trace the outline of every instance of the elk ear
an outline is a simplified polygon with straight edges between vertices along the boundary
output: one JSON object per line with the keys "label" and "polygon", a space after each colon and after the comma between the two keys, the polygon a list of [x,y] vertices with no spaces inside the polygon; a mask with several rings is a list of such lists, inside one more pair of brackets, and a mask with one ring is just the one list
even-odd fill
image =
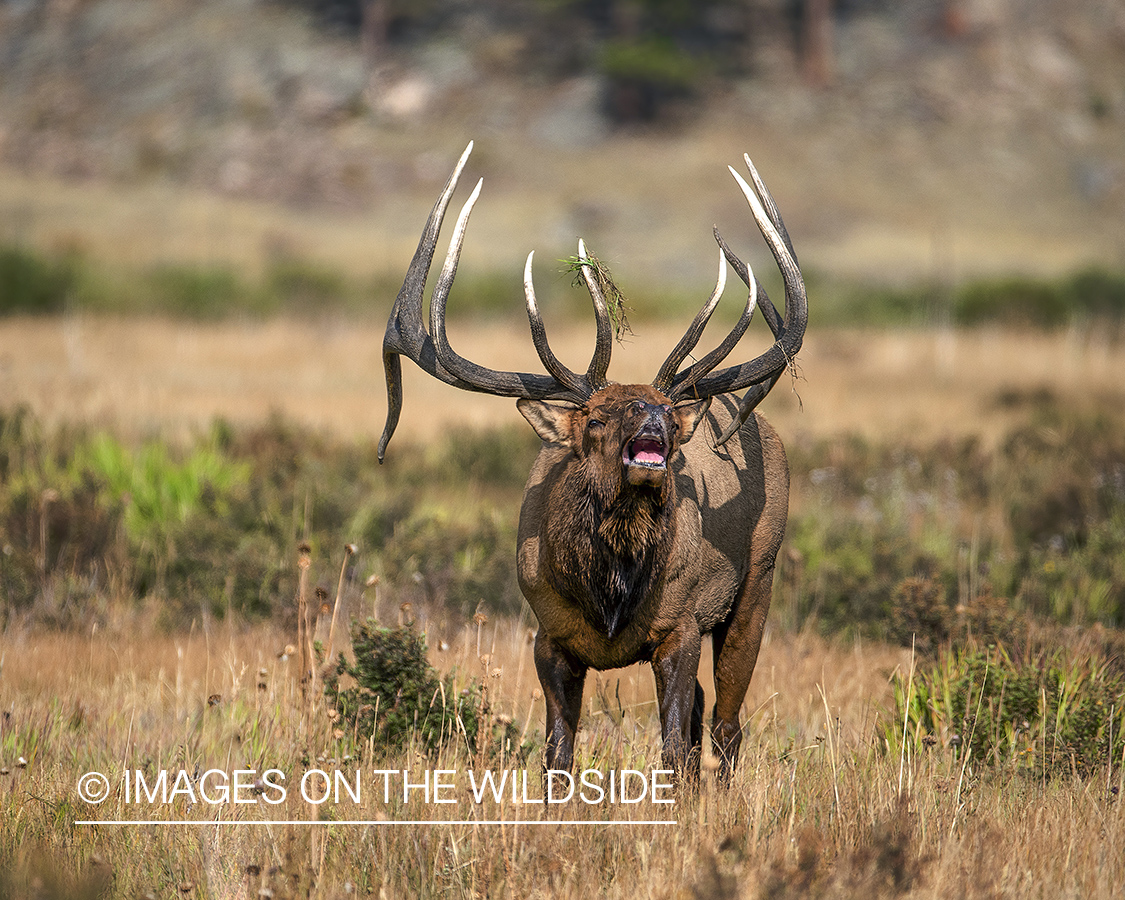
{"label": "elk ear", "polygon": [[682,446],[690,440],[696,428],[703,418],[709,407],[711,399],[707,398],[699,401],[677,405],[674,411],[680,431],[679,436],[679,441]]}
{"label": "elk ear", "polygon": [[570,445],[572,441],[572,417],[575,409],[568,407],[560,407],[540,400],[519,399],[516,407],[544,442]]}

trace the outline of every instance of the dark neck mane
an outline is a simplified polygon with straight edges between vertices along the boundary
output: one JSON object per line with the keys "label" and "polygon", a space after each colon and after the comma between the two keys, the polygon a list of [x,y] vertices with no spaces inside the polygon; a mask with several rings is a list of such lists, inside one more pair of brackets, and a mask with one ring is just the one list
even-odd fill
{"label": "dark neck mane", "polygon": [[573,527],[555,549],[552,569],[556,591],[579,607],[590,625],[613,639],[630,621],[640,604],[662,580],[673,534],[674,491],[625,487],[608,503],[588,488],[579,488],[569,524]]}

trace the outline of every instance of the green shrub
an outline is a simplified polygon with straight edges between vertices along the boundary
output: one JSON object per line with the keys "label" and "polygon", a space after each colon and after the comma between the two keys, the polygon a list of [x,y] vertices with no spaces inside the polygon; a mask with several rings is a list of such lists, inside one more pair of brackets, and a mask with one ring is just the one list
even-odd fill
{"label": "green shrub", "polygon": [[953,302],[953,317],[958,324],[975,325],[986,322],[1050,328],[1081,320],[1105,320],[1120,321],[1125,315],[1125,275],[1098,269],[1087,269],[1054,281],[1022,277],[982,280],[969,283],[957,290]]}
{"label": "green shrub", "polygon": [[1079,547],[1086,542],[1091,524],[1106,519],[1115,510],[1125,508],[1125,430],[1120,423],[1102,417],[1080,418],[1065,415],[1054,406],[1041,409],[1027,425],[1016,428],[1003,443],[1001,450],[1004,465],[1002,491],[1008,498],[1008,509],[1013,535],[1020,549],[1051,542]]}
{"label": "green shrub", "polygon": [[535,432],[521,421],[517,424],[485,431],[473,430],[460,430],[441,439],[436,453],[426,469],[428,477],[435,473],[443,480],[452,485],[476,483],[493,488],[504,488],[522,492],[541,442]]}
{"label": "green shrub", "polygon": [[974,441],[918,447],[880,447],[854,438],[789,448],[795,491],[801,502],[789,519],[786,553],[780,559],[775,613],[795,628],[811,617],[826,631],[852,630],[933,650],[966,631],[1006,640],[1019,632],[1026,616],[1076,624],[1125,626],[1125,421],[1100,416],[1085,417],[1063,412],[1049,396],[1037,399],[1028,424],[1015,427],[997,450],[987,453]]}
{"label": "green shrub", "polygon": [[45,314],[61,312],[66,306],[76,280],[76,263],[69,257],[51,258],[20,247],[0,247],[0,315],[16,313],[30,313]]}
{"label": "green shrub", "polygon": [[381,557],[384,575],[393,583],[418,586],[423,592],[423,599],[430,603],[438,601],[467,618],[483,602],[493,611],[514,615],[519,612],[522,601],[517,585],[515,566],[516,534],[515,509],[505,518],[482,512],[468,518],[455,518],[441,510],[419,511],[397,524],[392,539],[386,542]]}
{"label": "green shrub", "polygon": [[[439,677],[427,661],[425,638],[405,628],[386,629],[370,621],[354,625],[352,639],[356,662],[350,666],[341,655],[332,676],[325,683],[326,695],[348,725],[361,738],[369,738],[379,749],[396,750],[405,747],[415,738],[427,752],[435,753],[442,743],[455,734],[457,709],[447,706]],[[353,687],[341,689],[339,676],[348,676],[356,682]]]}
{"label": "green shrub", "polygon": [[[51,578],[60,578],[69,593],[85,582],[106,591],[116,584],[126,584],[136,596],[161,595],[169,623],[175,623],[181,613],[192,617],[201,607],[220,614],[232,608],[251,614],[267,614],[278,597],[292,540],[258,516],[248,482],[249,464],[229,459],[213,445],[203,444],[177,458],[163,444],[151,443],[132,450],[105,434],[89,437],[82,434],[46,436],[22,413],[0,420],[0,470],[5,474],[0,491],[0,536],[5,551],[0,556],[0,585],[4,590],[6,614],[32,607],[38,597],[60,591]],[[44,616],[58,619],[48,603]]]}
{"label": "green shrub", "polygon": [[[526,757],[532,745],[520,746],[519,730],[511,720],[492,716],[483,688],[474,679],[458,690],[454,672],[441,679],[427,660],[425,637],[404,627],[388,629],[371,620],[353,625],[352,642],[356,662],[351,666],[341,654],[332,675],[325,680],[325,695],[344,723],[360,742],[367,741],[376,752],[398,752],[410,745],[432,756],[451,743],[465,747],[473,756],[500,748]],[[349,687],[341,687],[341,676],[353,684]]]}
{"label": "green shrub", "polygon": [[467,434],[415,455],[411,467],[378,466],[372,444],[334,444],[279,419],[246,431],[218,422],[211,433],[178,450],[155,441],[132,447],[108,435],[43,431],[26,410],[0,416],[0,580],[7,612],[31,610],[49,591],[51,577],[95,579],[101,591],[126,589],[133,598],[160,597],[168,624],[188,621],[202,610],[221,615],[230,610],[252,615],[282,614],[293,594],[295,544],[305,539],[315,547],[356,543],[369,573],[381,575],[385,599],[423,603],[426,610],[451,609],[469,617],[483,600],[492,611],[518,612],[521,602],[514,573],[515,535],[520,489],[535,448],[522,432]]}
{"label": "green shrub", "polygon": [[154,268],[144,279],[148,287],[147,303],[142,307],[143,311],[164,313],[191,318],[219,318],[251,307],[251,292],[233,270],[224,266],[205,266],[182,264],[166,264]]}
{"label": "green shrub", "polygon": [[[933,579],[942,577],[942,568],[939,560],[918,547],[914,538],[896,523],[823,518],[814,514],[797,516],[788,529],[789,545],[803,561],[806,574],[795,624],[799,626],[811,616],[821,629],[829,633],[863,634],[889,639],[900,636],[894,618],[896,593],[906,579],[917,577]],[[906,643],[910,643],[908,635],[902,635]]]}
{"label": "green shrub", "polygon": [[954,320],[960,324],[977,325],[987,322],[998,322],[1009,325],[1024,325],[1050,327],[1061,325],[1068,321],[1073,312],[1063,292],[1055,285],[1041,280],[1014,277],[1003,279],[969,283],[956,292],[953,304]]}
{"label": "green shrub", "polygon": [[1125,629],[1125,503],[1103,519],[1098,519],[1085,526],[1082,544],[1050,543],[1031,548],[1020,559],[1019,595],[1026,608],[1038,615],[1059,621],[1089,624],[1096,623]]}
{"label": "green shrub", "polygon": [[1102,269],[1092,268],[1078,272],[1064,282],[1064,290],[1073,308],[1088,317],[1121,321],[1125,316],[1125,273],[1111,272]]}
{"label": "green shrub", "polygon": [[277,262],[270,267],[260,288],[261,297],[260,310],[266,312],[282,309],[292,312],[319,314],[325,309],[342,306],[351,293],[347,279],[340,271],[303,261],[289,259]]}
{"label": "green shrub", "polygon": [[695,85],[701,72],[699,63],[668,39],[655,37],[641,40],[607,42],[603,49],[602,70],[609,78],[625,82],[645,84],[657,89],[678,92],[690,91]]}
{"label": "green shrub", "polygon": [[886,729],[888,744],[898,753],[904,720],[907,724],[907,739],[916,751],[935,741],[952,750],[956,756],[987,765],[1007,766],[1044,776],[1073,772],[1084,776],[1104,766],[1120,766],[1125,745],[1125,678],[1111,670],[1105,660],[1089,655],[1070,658],[1061,650],[1016,663],[1000,645],[981,650],[977,645],[944,654],[932,669],[915,673],[913,678],[895,675],[895,719]]}
{"label": "green shrub", "polygon": [[132,453],[114,439],[102,433],[80,448],[73,458],[73,465],[104,481],[112,497],[125,504],[125,528],[135,544],[160,543],[173,525],[182,524],[199,511],[207,508],[214,516],[223,517],[230,513],[229,496],[233,490],[246,484],[249,468],[248,464],[233,462],[211,447],[198,447],[181,461],[174,460],[164,444],[150,442]]}
{"label": "green shrub", "polygon": [[[798,628],[811,616],[824,631],[860,633],[910,644],[916,628],[929,633],[935,626],[922,621],[928,617],[945,621],[957,599],[961,538],[955,513],[988,492],[981,480],[988,471],[976,443],[940,444],[926,449],[876,447],[855,437],[793,448],[790,455],[793,474],[803,506],[791,516],[787,532],[788,551],[799,564],[796,582],[791,579],[790,562],[783,557],[782,593],[779,606]],[[933,584],[928,594],[939,606],[927,612],[903,594],[913,578]],[[903,605],[914,603],[913,620],[903,619]],[[940,642],[944,625],[930,638]]]}

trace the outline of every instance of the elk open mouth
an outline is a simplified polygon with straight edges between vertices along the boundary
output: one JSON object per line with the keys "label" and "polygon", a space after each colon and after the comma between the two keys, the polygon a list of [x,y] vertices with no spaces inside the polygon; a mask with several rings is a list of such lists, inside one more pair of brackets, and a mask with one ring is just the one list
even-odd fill
{"label": "elk open mouth", "polygon": [[649,432],[643,432],[626,444],[623,455],[623,461],[626,466],[639,466],[647,468],[665,468],[667,459],[667,445],[663,436]]}

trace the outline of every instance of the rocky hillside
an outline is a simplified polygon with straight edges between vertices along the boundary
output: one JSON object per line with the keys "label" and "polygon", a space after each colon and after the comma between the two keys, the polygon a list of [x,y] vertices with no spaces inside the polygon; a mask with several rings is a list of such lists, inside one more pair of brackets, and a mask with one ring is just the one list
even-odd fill
{"label": "rocky hillside", "polygon": [[[413,232],[450,164],[470,136],[479,141],[474,166],[489,179],[493,213],[479,212],[482,247],[472,259],[521,259],[530,240],[567,248],[578,231],[655,277],[694,280],[713,266],[708,227],[742,215],[721,167],[750,149],[778,194],[805,261],[827,272],[883,279],[1015,270],[1058,271],[1089,263],[1125,266],[1125,6],[1116,0],[962,0],[952,26],[929,0],[847,5],[835,22],[831,80],[811,88],[785,35],[755,42],[743,72],[704,77],[661,123],[621,127],[605,118],[605,77],[595,71],[551,77],[529,64],[540,39],[488,19],[463,16],[457,25],[365,57],[358,37],[322,29],[293,7],[252,0],[0,0],[0,171],[35,184],[110,185],[117,196],[160,183],[204,195],[310,212],[374,222],[377,233]],[[23,218],[45,215],[26,189],[17,201],[0,189],[0,236],[12,237],[14,204]]]}

